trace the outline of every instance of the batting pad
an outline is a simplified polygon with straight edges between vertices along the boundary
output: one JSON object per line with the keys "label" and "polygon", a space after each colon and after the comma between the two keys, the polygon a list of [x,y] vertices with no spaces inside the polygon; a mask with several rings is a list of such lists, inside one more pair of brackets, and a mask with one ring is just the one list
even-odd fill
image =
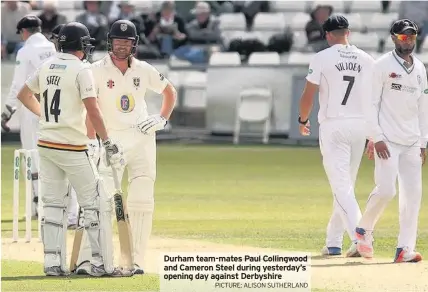
{"label": "batting pad", "polygon": [[134,253],[134,260],[141,268],[143,265],[144,254],[147,248],[152,229],[154,205],[154,181],[147,177],[138,177],[130,181],[127,204],[133,239]]}

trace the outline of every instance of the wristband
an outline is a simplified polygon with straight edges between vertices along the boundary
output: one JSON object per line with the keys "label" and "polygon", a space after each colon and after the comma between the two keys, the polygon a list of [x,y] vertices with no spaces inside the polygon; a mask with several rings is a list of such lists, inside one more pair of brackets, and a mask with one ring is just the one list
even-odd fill
{"label": "wristband", "polygon": [[309,119],[309,117],[306,121],[302,121],[300,116],[299,115],[298,121],[300,124],[305,125],[308,123]]}

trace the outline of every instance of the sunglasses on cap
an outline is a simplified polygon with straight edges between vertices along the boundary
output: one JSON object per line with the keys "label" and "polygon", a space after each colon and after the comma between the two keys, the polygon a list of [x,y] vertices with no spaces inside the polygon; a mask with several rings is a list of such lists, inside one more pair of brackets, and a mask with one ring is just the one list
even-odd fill
{"label": "sunglasses on cap", "polygon": [[415,41],[417,37],[417,35],[416,34],[412,35],[402,34],[394,34],[397,38],[398,40],[403,41]]}

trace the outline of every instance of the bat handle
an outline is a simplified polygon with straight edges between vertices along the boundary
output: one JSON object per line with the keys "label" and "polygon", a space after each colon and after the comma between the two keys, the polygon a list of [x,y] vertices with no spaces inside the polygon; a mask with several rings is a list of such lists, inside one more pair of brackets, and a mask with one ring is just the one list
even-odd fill
{"label": "bat handle", "polygon": [[117,171],[114,167],[112,167],[112,171],[114,183],[116,190],[120,191],[121,189],[121,183],[120,183]]}

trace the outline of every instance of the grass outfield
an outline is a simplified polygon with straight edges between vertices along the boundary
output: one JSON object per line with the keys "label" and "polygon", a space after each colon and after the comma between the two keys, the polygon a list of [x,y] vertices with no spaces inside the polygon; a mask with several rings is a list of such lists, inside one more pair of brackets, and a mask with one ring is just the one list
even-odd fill
{"label": "grass outfield", "polygon": [[[326,227],[332,208],[332,195],[322,167],[320,154],[318,148],[252,147],[232,147],[160,145],[158,149],[158,175],[156,187],[156,206],[153,233],[160,236],[191,239],[254,246],[318,252],[324,244]],[[398,229],[398,207],[396,198],[388,207],[377,226],[375,247],[377,256],[392,257],[395,251]],[[14,145],[2,146],[2,237],[12,237],[12,165]],[[373,163],[364,159],[357,183],[357,197],[362,209],[373,186]],[[42,271],[40,264],[36,263],[25,266],[12,261],[2,261],[2,276],[7,277],[29,275],[40,276]],[[64,290],[59,285],[67,285],[53,280],[43,282],[45,278],[37,278],[29,283],[6,278],[2,282],[3,289],[27,291],[37,288],[30,283],[45,283],[45,290]],[[107,292],[119,280],[80,279],[70,282],[70,290],[92,290],[96,286]],[[424,199],[420,214],[418,250],[427,254],[428,246],[428,203]],[[139,285],[147,284],[151,289],[155,289],[157,284],[155,278],[149,276],[139,281]],[[122,291],[134,290],[133,281],[123,282]],[[425,170],[424,179],[424,193],[428,191],[428,176]],[[33,231],[36,236],[37,225],[34,221]],[[21,210],[24,215],[24,205],[21,203]],[[350,241],[345,239],[345,249]],[[20,201],[25,201],[23,192]],[[22,230],[25,223],[21,222]]]}

